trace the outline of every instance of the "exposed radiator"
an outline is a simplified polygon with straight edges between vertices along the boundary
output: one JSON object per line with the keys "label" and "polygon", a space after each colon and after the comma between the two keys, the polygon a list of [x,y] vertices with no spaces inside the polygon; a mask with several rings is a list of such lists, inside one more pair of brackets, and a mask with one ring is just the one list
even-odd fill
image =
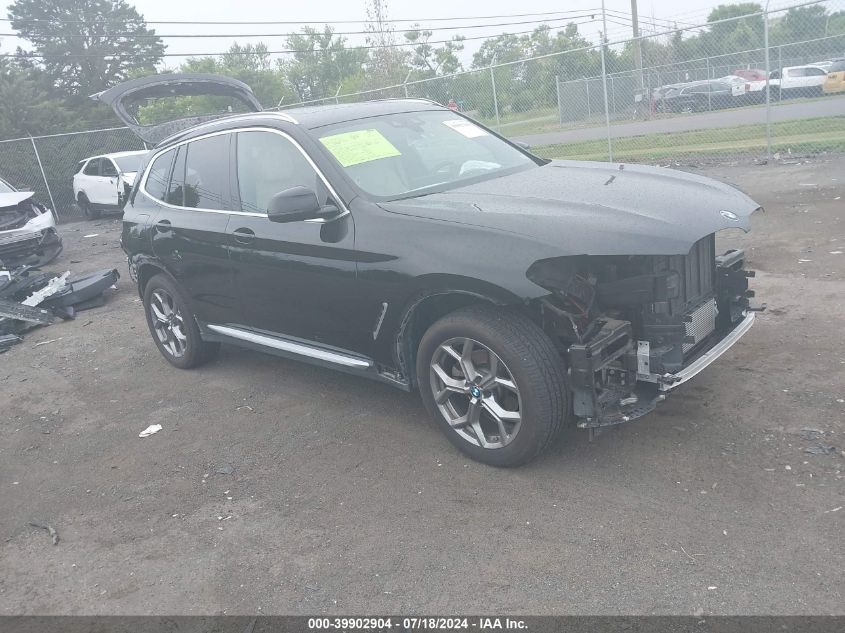
{"label": "exposed radiator", "polygon": [[687,337],[691,337],[690,342],[683,344],[683,351],[685,354],[709,336],[715,330],[716,324],[716,318],[718,313],[717,304],[715,299],[709,299],[701,304],[690,312],[685,319],[685,328]]}
{"label": "exposed radiator", "polygon": [[713,292],[715,268],[715,236],[711,234],[697,241],[684,259],[684,300],[689,303],[699,303],[695,300],[708,296]]}

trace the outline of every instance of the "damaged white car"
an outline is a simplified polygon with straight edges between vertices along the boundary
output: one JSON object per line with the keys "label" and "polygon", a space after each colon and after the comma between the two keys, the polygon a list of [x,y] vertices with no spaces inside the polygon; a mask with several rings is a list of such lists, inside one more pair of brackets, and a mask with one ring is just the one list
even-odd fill
{"label": "damaged white car", "polygon": [[138,170],[147,154],[147,150],[139,150],[100,155],[84,159],[78,163],[73,179],[73,188],[74,198],[87,219],[95,219],[106,213],[120,213],[131,190]]}
{"label": "damaged white car", "polygon": [[56,220],[53,213],[34,199],[34,193],[30,191],[18,191],[4,180],[0,179],[0,266],[9,268],[23,265],[42,266],[54,260],[62,250],[62,241],[56,229]]}

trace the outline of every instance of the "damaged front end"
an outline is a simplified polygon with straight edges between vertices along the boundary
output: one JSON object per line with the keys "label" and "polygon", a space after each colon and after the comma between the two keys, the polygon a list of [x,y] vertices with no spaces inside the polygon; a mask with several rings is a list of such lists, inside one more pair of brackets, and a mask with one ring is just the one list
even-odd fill
{"label": "damaged front end", "polygon": [[34,200],[32,192],[21,192],[11,191],[0,193],[0,262],[8,266],[30,265],[39,266],[47,264],[56,258],[62,250],[62,241],[57,232],[55,219],[51,211]]}
{"label": "damaged front end", "polygon": [[555,258],[536,262],[528,271],[528,278],[554,293],[540,301],[544,329],[554,337],[568,361],[574,413],[581,428],[595,429],[630,421],[649,413],[671,390],[695,376],[728,349],[752,326],[755,310],[748,305],[753,292],[748,289],[748,278],[755,275],[744,268],[744,253],[739,249],[715,256],[715,233],[696,241],[687,255],[584,256]]}

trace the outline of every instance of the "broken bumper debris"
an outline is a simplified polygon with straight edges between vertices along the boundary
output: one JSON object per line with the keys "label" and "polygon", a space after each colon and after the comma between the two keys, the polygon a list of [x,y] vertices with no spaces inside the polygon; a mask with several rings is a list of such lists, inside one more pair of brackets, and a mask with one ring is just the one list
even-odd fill
{"label": "broken bumper debris", "polygon": [[116,284],[120,274],[113,268],[71,278],[69,272],[62,274],[41,272],[25,265],[10,271],[0,271],[0,353],[21,341],[20,334],[36,326],[51,324],[55,318],[73,319],[78,311],[102,305],[104,291]]}

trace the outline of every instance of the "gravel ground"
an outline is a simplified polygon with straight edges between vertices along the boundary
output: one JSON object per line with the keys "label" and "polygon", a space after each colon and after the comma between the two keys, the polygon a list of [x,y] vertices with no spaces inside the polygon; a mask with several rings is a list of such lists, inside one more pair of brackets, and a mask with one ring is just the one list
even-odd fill
{"label": "gravel ground", "polygon": [[[184,373],[166,364],[152,343],[117,241],[118,220],[63,225],[66,249],[52,269],[80,271],[116,266],[124,276],[105,306],[31,333],[0,360],[0,614],[167,614],[487,612],[533,614],[843,614],[845,495],[845,336],[845,160],[830,158],[765,166],[721,166],[704,172],[739,184],[765,207],[749,236],[734,240],[748,247],[758,300],[770,306],[742,342],[649,416],[588,441],[586,433],[571,429],[544,457],[519,470],[497,470],[466,460],[431,425],[417,397],[347,375],[228,347],[210,366]],[[57,546],[29,521],[53,525],[62,539]],[[157,422],[164,431],[142,440],[137,433]],[[810,454],[806,448],[836,446],[832,454]]]}

